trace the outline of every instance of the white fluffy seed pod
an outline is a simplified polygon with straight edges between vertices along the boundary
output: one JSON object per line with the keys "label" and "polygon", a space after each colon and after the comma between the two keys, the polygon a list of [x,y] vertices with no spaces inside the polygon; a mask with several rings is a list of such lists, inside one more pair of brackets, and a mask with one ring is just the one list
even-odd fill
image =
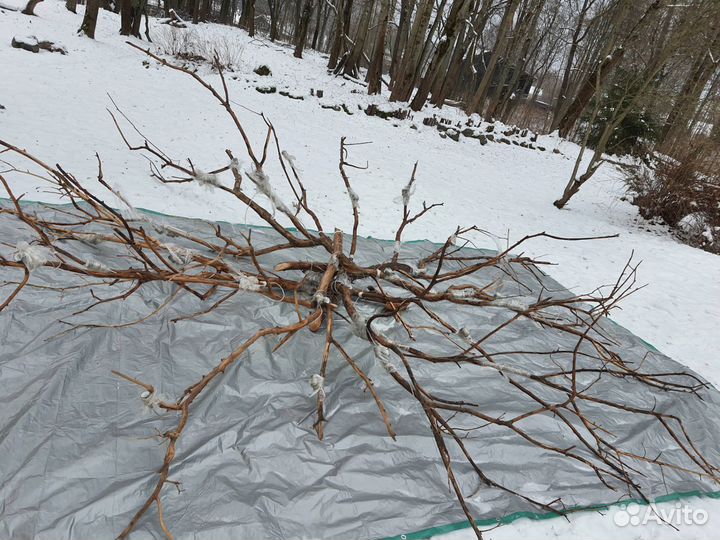
{"label": "white fluffy seed pod", "polygon": [[325,397],[324,382],[324,377],[319,374],[313,374],[309,380],[309,383],[313,391],[310,395],[310,397],[314,396],[318,394],[323,398]]}
{"label": "white fluffy seed pod", "polygon": [[53,257],[54,253],[50,248],[38,245],[31,245],[25,241],[21,241],[16,244],[16,249],[13,255],[14,260],[18,262],[22,262],[29,271],[31,272],[41,266],[45,265]]}

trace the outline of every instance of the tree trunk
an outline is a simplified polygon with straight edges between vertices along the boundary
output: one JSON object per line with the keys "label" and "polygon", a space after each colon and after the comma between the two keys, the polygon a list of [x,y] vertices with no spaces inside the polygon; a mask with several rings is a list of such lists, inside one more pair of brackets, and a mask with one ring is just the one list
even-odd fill
{"label": "tree trunk", "polygon": [[72,12],[73,13],[77,13],[76,8],[77,10],[77,0],[66,0],[65,6],[67,10]]}
{"label": "tree trunk", "polygon": [[520,0],[509,0],[504,13],[493,50],[484,74],[479,86],[466,109],[468,115],[481,111],[490,88],[497,64],[505,48],[506,37],[512,26],[514,14],[518,7]]}
{"label": "tree trunk", "polygon": [[270,18],[270,29],[269,38],[272,43],[277,39],[278,35],[278,0],[268,0],[268,7]]}
{"label": "tree trunk", "polygon": [[[661,0],[655,0],[652,4],[648,5],[640,18],[625,35],[623,42],[608,56],[598,63],[597,67],[586,76],[579,89],[575,98],[558,124],[559,133],[561,137],[566,137],[592,99],[597,88],[601,88],[609,75],[619,64],[630,44],[644,36],[640,29],[654,11],[658,10],[662,5]],[[619,4],[623,8],[619,13],[619,20],[622,21],[625,17],[625,10],[630,4]],[[597,86],[596,80],[600,80],[600,87]]]}
{"label": "tree trunk", "polygon": [[369,95],[377,94],[381,93],[381,83],[385,51],[385,42],[390,10],[390,0],[381,0],[381,8],[378,23],[378,30],[377,30],[372,59],[367,73],[368,91]]}
{"label": "tree trunk", "polygon": [[250,37],[254,37],[255,33],[255,0],[245,0],[243,12],[241,20],[241,25],[248,33]]}
{"label": "tree trunk", "polygon": [[314,0],[306,0],[300,18],[299,25],[296,29],[295,36],[295,43],[294,56],[297,58],[302,58],[303,49],[305,45],[309,23],[315,4]]}
{"label": "tree trunk", "polygon": [[391,86],[393,84],[401,58],[404,47],[406,42],[410,19],[414,3],[410,0],[401,0],[400,9],[399,22],[392,50],[392,55],[390,69]]}
{"label": "tree trunk", "polygon": [[577,48],[581,40],[580,35],[585,19],[589,5],[590,0],[584,0],[572,37],[571,44],[565,66],[557,100],[553,112],[553,122],[551,126],[551,131],[557,129],[564,107],[569,89],[570,77]]}
{"label": "tree trunk", "polygon": [[120,7],[121,23],[120,34],[126,36],[131,35],[133,27],[134,9],[132,5],[132,0],[120,0]]}
{"label": "tree trunk", "polygon": [[425,40],[425,34],[434,6],[432,0],[421,0],[417,10],[416,17],[414,22],[392,85],[392,89],[390,97],[390,101],[407,101],[413,91],[418,64],[422,53],[422,46]]}
{"label": "tree trunk", "polygon": [[317,9],[314,29],[311,44],[311,48],[312,48],[317,50],[318,44],[317,46],[318,41],[319,33],[321,25],[321,21],[323,14],[323,8],[325,4],[324,2],[320,2]]}
{"label": "tree trunk", "polygon": [[84,18],[78,31],[80,33],[84,33],[88,38],[94,39],[99,9],[100,0],[87,0]]}
{"label": "tree trunk", "polygon": [[600,87],[602,87],[608,76],[621,61],[626,51],[625,47],[618,47],[598,64],[597,68],[586,77],[575,98],[564,115],[561,119],[557,126],[561,137],[566,137],[582,113],[590,102],[598,87],[596,81],[600,80]]}
{"label": "tree trunk", "polygon": [[35,16],[34,11],[34,10],[37,4],[43,1],[44,0],[29,0],[24,8],[21,13],[27,15]]}
{"label": "tree trunk", "polygon": [[374,0],[365,0],[365,1],[356,33],[354,43],[348,54],[336,69],[343,68],[343,74],[353,77],[358,77],[361,62],[369,26],[370,14],[374,6]]}
{"label": "tree trunk", "polygon": [[455,0],[452,5],[445,24],[444,34],[442,39],[435,51],[425,74],[411,103],[411,109],[417,111],[421,110],[425,103],[432,87],[440,71],[441,66],[445,63],[446,56],[450,51],[450,47],[454,42],[457,36],[457,33],[464,21],[466,13],[466,9],[470,4],[469,0]]}
{"label": "tree trunk", "polygon": [[352,10],[352,0],[337,0],[336,7],[337,7],[335,29],[333,42],[328,63],[328,69],[333,70],[336,68],[338,60],[342,56],[346,49],[345,40],[350,25]]}
{"label": "tree trunk", "polygon": [[212,15],[212,0],[203,0],[201,9],[200,14],[200,20],[204,22],[209,20]]}
{"label": "tree trunk", "polygon": [[687,133],[688,125],[698,106],[703,92],[716,69],[714,57],[720,50],[720,33],[718,33],[712,43],[705,49],[700,52],[687,77],[673,107],[664,123],[660,137],[660,141],[665,145],[681,134]]}

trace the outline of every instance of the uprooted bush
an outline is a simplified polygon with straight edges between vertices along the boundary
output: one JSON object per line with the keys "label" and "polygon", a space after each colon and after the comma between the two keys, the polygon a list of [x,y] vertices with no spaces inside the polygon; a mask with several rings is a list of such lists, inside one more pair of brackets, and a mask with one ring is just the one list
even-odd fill
{"label": "uprooted bush", "polygon": [[634,195],[633,204],[637,205],[642,216],[649,220],[660,219],[673,228],[679,238],[689,244],[720,255],[720,176],[717,153],[713,146],[708,143],[694,143],[674,151],[675,157],[663,156],[655,156],[649,163],[634,171],[628,177],[629,188]]}
{"label": "uprooted bush", "polygon": [[[519,270],[537,277],[540,261],[512,253],[536,237],[572,242],[591,238],[564,238],[543,232],[526,236],[493,254],[461,252],[482,230],[474,226],[458,227],[445,241],[420,259],[401,257],[404,230],[440,204],[413,205],[417,163],[401,192],[402,212],[391,249],[384,261],[368,258],[358,241],[360,197],[352,188],[349,170],[362,168],[347,161],[350,144],[340,139],[337,168],[348,199],[345,210],[352,216],[352,233],[329,232],[311,206],[294,158],[282,149],[274,126],[263,114],[265,129],[256,145],[232,103],[222,68],[216,64],[221,84],[216,88],[189,68],[168,61],[131,43],[155,62],[191,77],[219,103],[235,126],[241,151],[236,158],[231,150],[218,166],[201,171],[189,160],[175,159],[143,135],[119,109],[110,115],[128,149],[149,157],[151,177],[164,184],[194,183],[223,194],[254,213],[275,233],[276,243],[265,244],[217,225],[210,240],[183,229],[142,220],[126,198],[105,179],[99,156],[96,181],[108,193],[98,196],[60,165],[51,166],[21,148],[0,140],[4,164],[0,184],[9,198],[0,213],[30,240],[18,240],[11,255],[7,241],[0,243],[0,285],[12,288],[0,298],[0,313],[27,287],[53,288],[35,282],[37,270],[87,278],[86,285],[109,292],[101,296],[90,290],[92,300],[76,316],[108,302],[121,303],[148,285],[164,283],[175,289],[153,312],[121,326],[132,326],[164,309],[179,294],[190,295],[203,304],[199,311],[183,314],[183,320],[203,316],[240,293],[287,306],[298,318],[286,324],[260,322],[255,334],[230,326],[224,357],[212,359],[211,368],[194,380],[174,381],[186,389],[174,398],[163,398],[148,381],[149,373],[110,372],[125,383],[141,387],[140,399],[173,426],[157,434],[163,442],[154,459],[163,461],[140,491],[130,494],[137,509],[116,538],[127,539],[140,523],[154,517],[167,539],[179,525],[163,512],[170,484],[181,491],[181,457],[187,454],[185,428],[202,429],[195,412],[200,399],[218,391],[218,382],[255,346],[277,351],[296,336],[322,344],[321,357],[294,357],[314,372],[308,382],[316,436],[321,441],[333,416],[326,402],[339,388],[332,386],[332,365],[347,364],[373,403],[391,441],[404,435],[365,370],[376,366],[386,382],[417,406],[403,414],[426,427],[438,451],[438,464],[447,480],[426,496],[438,500],[450,489],[479,540],[483,537],[469,502],[482,489],[498,490],[501,497],[517,498],[550,514],[563,515],[575,509],[562,499],[537,498],[533,489],[512,484],[489,468],[495,459],[503,469],[511,466],[503,457],[472,452],[469,441],[501,436],[507,448],[516,445],[518,454],[530,448],[554,460],[563,460],[618,495],[649,502],[651,494],[641,481],[649,466],[685,479],[704,478],[720,484],[720,469],[704,456],[682,418],[660,408],[651,391],[660,391],[697,400],[707,384],[691,373],[655,371],[624,358],[618,343],[601,326],[604,317],[635,289],[635,267],[629,261],[614,284],[580,296],[543,288],[536,294],[519,280]],[[465,369],[479,377],[495,377],[503,382],[503,399],[525,403],[521,414],[495,413],[482,400],[463,401],[439,378],[422,375],[424,365],[445,372]],[[60,222],[26,210],[4,175],[39,174],[72,205]],[[628,416],[622,421],[641,431],[654,424],[667,454],[649,454],[644,446],[635,448],[613,426],[603,426],[602,410]],[[492,330],[478,334],[441,314],[440,304],[491,322]],[[633,391],[602,396],[595,383],[610,378],[623,379]],[[116,260],[98,251],[93,259],[77,249],[86,244],[97,246],[111,244],[123,255]],[[518,346],[515,336],[529,332],[550,337],[532,340],[529,347]],[[285,187],[285,197],[268,173],[273,163]],[[463,470],[474,478],[472,495],[457,475]],[[65,321],[64,336],[89,325]],[[467,281],[471,275],[485,275],[482,286]],[[116,198],[120,211],[103,202],[104,196]],[[513,281],[509,290],[501,288],[502,275]],[[284,260],[276,264],[266,257],[274,253]],[[115,285],[125,287],[121,295],[110,292]],[[544,340],[557,346],[552,350],[540,345]],[[131,126],[133,135],[124,133],[122,125]],[[102,323],[91,323],[93,328],[111,328]],[[535,419],[542,431],[532,431]],[[27,163],[39,172],[26,172]]]}

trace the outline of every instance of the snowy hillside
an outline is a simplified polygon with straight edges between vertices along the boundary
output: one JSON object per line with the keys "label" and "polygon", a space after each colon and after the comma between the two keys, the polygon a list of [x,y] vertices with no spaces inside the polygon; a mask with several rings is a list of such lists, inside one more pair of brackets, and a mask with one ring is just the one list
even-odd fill
{"label": "snowy hillside", "polygon": [[[640,264],[638,278],[648,286],[628,298],[612,318],[651,344],[718,385],[720,381],[717,353],[720,348],[720,257],[678,243],[664,228],[647,224],[624,196],[624,185],[615,166],[606,163],[562,212],[553,206],[571,173],[578,147],[550,136],[539,136],[532,148],[460,135],[457,141],[422,121],[436,115],[464,125],[468,118],[453,108],[427,109],[406,119],[383,119],[363,112],[371,103],[388,112],[400,107],[387,102],[387,95],[369,98],[357,82],[327,75],[324,58],[310,50],[297,60],[288,48],[225,26],[203,24],[192,30],[202,40],[214,43],[233,59],[234,71],[228,73],[230,94],[258,146],[265,131],[261,112],[275,125],[283,148],[295,157],[312,205],[327,228],[352,229],[352,216],[337,164],[340,138],[363,144],[351,147],[350,161],[368,169],[351,171],[353,185],[360,198],[361,235],[391,239],[401,218],[401,206],[395,201],[418,160],[416,202],[444,203],[425,218],[407,229],[405,238],[444,241],[458,225],[475,225],[496,235],[496,240],[477,234],[476,246],[493,248],[542,230],[557,236],[619,235],[615,238],[588,242],[561,242],[538,238],[526,246],[528,254],[556,264],[542,269],[576,293],[614,282],[631,254]],[[97,173],[96,151],[103,162],[105,180],[118,187],[135,206],[169,214],[236,222],[260,222],[221,193],[208,191],[195,184],[163,185],[150,178],[147,161],[126,149],[106,109],[115,110],[111,98],[145,136],[175,159],[190,157],[197,168],[209,170],[226,163],[225,149],[242,150],[233,127],[212,98],[188,77],[159,66],[117,36],[117,16],[102,10],[95,41],[75,35],[82,16],[70,13],[57,0],[47,0],[36,7],[37,18],[0,8],[0,139],[26,149],[47,162],[57,163],[91,184]],[[520,520],[486,534],[490,539],[517,538],[710,538],[711,526],[681,526],[681,534],[666,526],[624,528],[613,525],[613,509],[605,516],[589,513],[539,522]],[[14,36],[30,36],[64,45],[67,55],[43,51],[36,54],[9,46]],[[58,201],[39,181],[29,176],[12,185],[29,200]],[[151,20],[152,50],[172,40],[168,27]],[[693,499],[700,509],[715,508],[710,520],[720,519],[720,502]],[[220,81],[205,63],[198,68],[213,84]],[[529,147],[531,134],[507,136]],[[473,538],[467,530],[451,533],[444,538]],[[260,65],[269,66],[272,75],[260,76],[253,71]],[[270,178],[280,178],[280,171],[269,169]],[[280,194],[289,188],[278,182]],[[127,123],[127,134],[137,138]],[[494,134],[507,128],[496,125]],[[484,123],[478,132],[488,133]]]}

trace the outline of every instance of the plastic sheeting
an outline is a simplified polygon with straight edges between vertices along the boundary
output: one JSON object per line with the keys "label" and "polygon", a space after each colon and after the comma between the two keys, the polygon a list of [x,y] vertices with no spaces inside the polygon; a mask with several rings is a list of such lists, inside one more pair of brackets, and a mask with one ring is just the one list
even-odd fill
{"label": "plastic sheeting", "polygon": [[[179,294],[164,310],[141,323],[119,328],[83,328],[67,332],[67,323],[121,324],[140,319],[160,306],[174,290],[169,284],[148,284],[126,301],[104,304],[79,315],[72,315],[92,302],[88,288],[68,288],[86,281],[42,267],[33,273],[33,284],[66,288],[64,293],[28,286],[0,316],[0,517],[0,538],[67,539],[111,538],[117,536],[152,489],[165,449],[158,434],[176,425],[174,414],[159,414],[143,404],[137,387],[111,375],[113,368],[153,384],[162,396],[172,400],[216,364],[219,359],[258,329],[297,320],[292,306],[247,293],[194,320],[172,320],[204,308],[195,297]],[[308,379],[319,370],[325,334],[302,333],[274,354],[275,338],[257,344],[195,401],[170,477],[182,483],[181,493],[170,484],[163,489],[164,516],[176,539],[265,538],[381,538],[464,520],[419,405],[377,364],[369,343],[353,337],[349,324],[336,323],[335,334],[375,382],[399,437],[392,442],[364,385],[340,356],[332,353],[325,385],[328,422],[322,442],[312,429],[315,405]],[[487,427],[469,436],[465,443],[491,479],[542,501],[562,498],[567,506],[612,503],[628,495],[605,488],[589,468],[531,446],[502,428]],[[595,394],[641,407],[651,403],[682,418],[700,451],[713,463],[720,463],[719,396],[714,387],[701,391],[702,398],[634,386],[622,379],[606,377],[594,386]],[[415,374],[438,395],[480,402],[486,414],[512,416],[533,407],[496,372],[489,369],[418,364]],[[596,408],[592,416],[627,450],[691,465],[657,424],[633,421],[625,414]],[[482,485],[469,466],[458,458],[454,469],[473,513],[482,520],[536,509],[524,500]],[[652,498],[678,492],[715,490],[713,481],[639,462],[642,486]],[[684,371],[682,367],[618,326],[604,320],[601,327],[619,342],[615,349],[648,371]],[[543,331],[527,320],[488,345],[493,350],[574,346],[574,340]],[[435,308],[452,323],[478,335],[513,315],[503,308],[474,309],[442,305]],[[541,272],[512,267],[527,289],[505,279],[499,293],[532,296],[543,287],[557,296],[568,293]],[[523,426],[542,440],[559,442],[568,435],[552,416],[535,416]],[[111,266],[123,266],[117,246],[73,243],[72,249]],[[358,247],[365,264],[390,260],[393,244],[364,238]],[[147,215],[149,219],[213,238],[214,230],[203,221]],[[6,242],[31,241],[32,232],[0,213],[0,237]],[[163,538],[153,506],[130,538]],[[430,242],[415,242],[402,245],[402,260],[414,261],[437,248]],[[515,366],[539,372],[557,368],[541,358],[512,357]],[[255,247],[277,241],[274,231],[253,229]],[[468,277],[462,281],[479,285],[504,277],[500,272]],[[57,209],[28,203],[26,209],[64,219]],[[268,265],[295,257],[287,253],[264,258]],[[426,347],[439,353],[442,342],[428,338]],[[97,295],[108,296],[123,289],[94,288]],[[389,326],[386,334],[401,341],[402,330]],[[21,274],[2,269],[2,280],[17,279]],[[0,255],[8,258],[13,250],[0,243]],[[222,224],[227,233],[247,228]],[[546,400],[560,399],[539,388]]]}

